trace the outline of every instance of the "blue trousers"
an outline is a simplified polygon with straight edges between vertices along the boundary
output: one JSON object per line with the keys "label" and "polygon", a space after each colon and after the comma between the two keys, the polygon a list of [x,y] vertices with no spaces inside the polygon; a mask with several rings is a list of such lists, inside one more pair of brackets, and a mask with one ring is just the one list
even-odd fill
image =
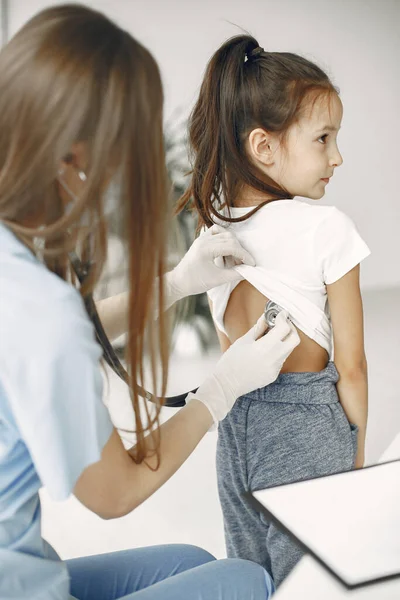
{"label": "blue trousers", "polygon": [[247,560],[233,559],[216,560],[211,554],[197,547],[186,545],[166,545],[128,550],[68,560],[66,562],[71,580],[71,594],[78,600],[238,600],[268,600],[274,590],[272,580],[262,567]]}

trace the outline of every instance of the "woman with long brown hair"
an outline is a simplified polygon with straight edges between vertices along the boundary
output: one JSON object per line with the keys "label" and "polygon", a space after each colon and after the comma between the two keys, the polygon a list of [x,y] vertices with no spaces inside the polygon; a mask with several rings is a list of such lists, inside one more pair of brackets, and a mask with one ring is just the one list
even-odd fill
{"label": "woman with long brown hair", "polygon": [[[165,309],[184,296],[199,293],[240,277],[228,266],[240,262],[255,264],[231,234],[216,226],[196,241],[176,268],[166,274],[165,264],[167,228],[169,214],[162,131],[162,89],[157,65],[147,49],[101,14],[79,5],[65,5],[45,10],[28,22],[0,52],[0,598],[68,599],[72,593],[78,600],[129,598],[137,599],[268,598],[273,586],[263,568],[247,561],[217,561],[204,550],[185,545],[139,549],[63,562],[41,537],[39,488],[45,486],[54,500],[63,500],[72,492],[89,509],[107,520],[127,514],[150,496],[180,467],[212,425],[225,418],[238,396],[276,380],[281,365],[300,340],[283,312],[272,332],[267,332],[262,320],[230,349],[182,410],[160,427],[158,420],[162,400],[152,415],[147,405],[139,404],[139,387],[143,385],[145,349],[151,359],[154,386],[161,398],[165,395],[168,355]],[[99,280],[107,253],[108,208],[106,191],[110,182],[117,178],[119,191],[116,214],[128,257],[129,293],[101,303],[99,310],[105,328],[112,338],[126,329],[128,369],[137,444],[126,451],[102,401],[101,352],[83,302]],[[70,265],[71,251],[91,266],[89,276],[80,289]],[[226,257],[225,269],[214,264]],[[155,376],[161,363],[161,383]]]}

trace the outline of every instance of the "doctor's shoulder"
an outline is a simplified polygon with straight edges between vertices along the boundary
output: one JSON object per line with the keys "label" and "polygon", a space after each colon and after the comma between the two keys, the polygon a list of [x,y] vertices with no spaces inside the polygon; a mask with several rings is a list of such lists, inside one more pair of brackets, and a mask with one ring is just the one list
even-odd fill
{"label": "doctor's shoulder", "polygon": [[2,264],[0,283],[2,290],[0,297],[0,329],[3,342],[2,347],[6,352],[11,349],[21,357],[46,352],[58,355],[77,345],[94,342],[94,331],[85,309],[83,300],[78,290],[50,271],[38,261],[13,260]]}

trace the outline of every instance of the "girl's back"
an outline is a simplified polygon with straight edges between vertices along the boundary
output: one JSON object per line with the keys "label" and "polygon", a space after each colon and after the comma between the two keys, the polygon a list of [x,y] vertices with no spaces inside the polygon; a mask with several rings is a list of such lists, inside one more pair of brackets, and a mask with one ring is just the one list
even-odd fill
{"label": "girl's back", "polygon": [[[238,284],[230,296],[225,313],[225,328],[227,333],[229,345],[245,334],[256,321],[262,313],[266,303],[269,299],[248,282],[245,280]],[[301,331],[301,329],[297,328],[300,338],[300,343],[291,354],[283,365],[281,373],[292,372],[318,372],[325,368],[328,362],[329,358],[327,351]]]}

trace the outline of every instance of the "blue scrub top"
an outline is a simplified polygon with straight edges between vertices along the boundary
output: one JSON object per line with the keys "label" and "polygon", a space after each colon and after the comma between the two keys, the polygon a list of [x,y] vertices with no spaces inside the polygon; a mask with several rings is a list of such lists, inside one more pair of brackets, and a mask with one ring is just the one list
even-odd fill
{"label": "blue scrub top", "polygon": [[78,291],[50,271],[0,222],[0,599],[63,600],[69,598],[69,579],[66,566],[56,557],[49,558],[41,532],[41,509],[38,491],[44,485],[54,500],[65,500],[70,494],[79,476],[86,467],[100,459],[102,449],[112,433],[113,427],[107,410],[102,401],[102,377],[99,361],[103,352],[95,340],[94,329],[86,313],[83,302]]}

